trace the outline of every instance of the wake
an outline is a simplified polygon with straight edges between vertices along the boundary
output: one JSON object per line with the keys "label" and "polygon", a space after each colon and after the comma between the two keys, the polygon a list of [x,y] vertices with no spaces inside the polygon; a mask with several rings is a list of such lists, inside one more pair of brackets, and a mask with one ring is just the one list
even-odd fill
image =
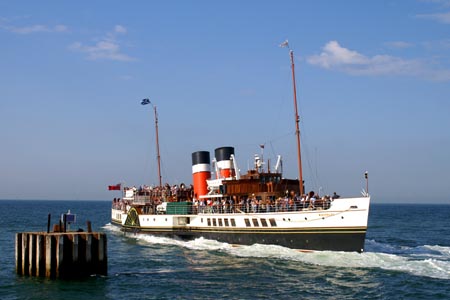
{"label": "wake", "polygon": [[[241,245],[238,246],[207,239],[200,238],[190,241],[184,241],[170,238],[160,237],[142,234],[130,234],[127,236],[134,238],[143,243],[157,245],[171,245],[185,248],[193,250],[216,251],[224,252],[237,257],[273,258],[304,263],[314,265],[347,268],[375,268],[393,271],[405,272],[413,275],[441,279],[450,279],[450,247],[435,245],[425,245],[416,247],[396,246],[380,243],[373,240],[366,240],[366,252],[362,253],[350,252],[324,251],[302,252],[289,248],[273,245],[267,245],[257,244],[249,246]],[[120,232],[119,228],[108,224],[104,228],[113,232]]]}

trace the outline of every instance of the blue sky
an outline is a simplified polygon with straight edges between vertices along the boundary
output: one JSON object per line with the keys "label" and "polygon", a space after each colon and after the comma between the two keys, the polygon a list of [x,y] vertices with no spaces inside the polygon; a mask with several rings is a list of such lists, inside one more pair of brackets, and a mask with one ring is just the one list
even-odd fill
{"label": "blue sky", "polygon": [[264,156],[274,165],[277,154],[283,155],[285,177],[297,177],[292,94],[288,49],[278,47],[286,38],[294,51],[301,123],[303,165],[306,188],[356,197],[365,186],[363,175],[367,169],[370,179],[369,191],[375,202],[405,202],[450,203],[450,1],[430,0],[426,1],[54,1],[0,1],[0,199],[110,199],[118,195],[107,191],[107,185],[122,182],[131,185],[157,184],[154,122],[152,106],[140,106],[141,99],[149,97],[158,110],[159,118],[163,182],[191,184],[191,153],[200,150],[214,151],[217,147],[234,146],[241,171],[245,172],[260,144],[266,144]]}

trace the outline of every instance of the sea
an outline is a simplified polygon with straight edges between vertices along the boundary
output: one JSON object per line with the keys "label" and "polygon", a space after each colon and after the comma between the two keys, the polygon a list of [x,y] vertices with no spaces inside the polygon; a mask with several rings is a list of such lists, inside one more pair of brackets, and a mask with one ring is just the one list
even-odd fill
{"label": "sea", "polygon": [[[56,201],[0,200],[0,300],[23,299],[125,299],[129,300],[136,299],[450,299],[450,205],[372,204],[364,253],[321,251],[306,253],[274,245],[235,246],[201,238],[191,241],[183,241],[167,238],[130,234],[126,235],[110,224],[110,201]],[[69,211],[77,217],[76,223],[71,225],[71,230],[86,229],[86,221],[91,221],[94,231],[106,232],[108,241],[108,276],[93,276],[80,280],[52,280],[44,278],[22,277],[15,273],[15,233],[30,231],[46,231],[48,213],[53,223],[57,223],[61,214]]]}

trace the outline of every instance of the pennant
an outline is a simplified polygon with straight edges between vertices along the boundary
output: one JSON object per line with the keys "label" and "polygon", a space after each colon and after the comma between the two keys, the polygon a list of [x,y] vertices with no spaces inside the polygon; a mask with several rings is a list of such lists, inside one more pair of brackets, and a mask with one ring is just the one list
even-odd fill
{"label": "pennant", "polygon": [[150,100],[146,98],[147,99],[143,99],[141,102],[141,105],[145,105],[150,104]]}

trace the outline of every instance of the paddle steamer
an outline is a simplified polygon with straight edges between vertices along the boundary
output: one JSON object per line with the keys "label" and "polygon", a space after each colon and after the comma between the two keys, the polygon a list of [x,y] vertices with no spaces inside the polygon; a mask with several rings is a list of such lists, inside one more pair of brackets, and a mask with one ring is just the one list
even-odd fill
{"label": "paddle steamer", "polygon": [[[205,238],[238,245],[265,244],[272,244],[302,250],[356,251],[363,252],[368,220],[370,197],[367,190],[359,197],[321,196],[312,191],[306,193],[303,181],[301,159],[299,118],[297,106],[293,50],[290,55],[294,95],[295,118],[299,179],[287,179],[282,176],[282,161],[280,155],[273,170],[268,165],[267,170],[261,155],[255,155],[253,168],[243,175],[239,172],[233,146],[215,148],[213,160],[208,151],[199,151],[192,153],[192,167],[193,185],[188,187],[183,184],[163,187],[159,167],[158,168],[159,186],[132,188],[114,185],[111,189],[120,188],[123,193],[121,198],[114,199],[111,214],[113,224],[120,226],[123,231],[186,239]],[[154,107],[156,128],[158,165],[160,161],[158,138],[158,122],[156,108]],[[141,104],[150,104],[149,100],[145,98]]]}

